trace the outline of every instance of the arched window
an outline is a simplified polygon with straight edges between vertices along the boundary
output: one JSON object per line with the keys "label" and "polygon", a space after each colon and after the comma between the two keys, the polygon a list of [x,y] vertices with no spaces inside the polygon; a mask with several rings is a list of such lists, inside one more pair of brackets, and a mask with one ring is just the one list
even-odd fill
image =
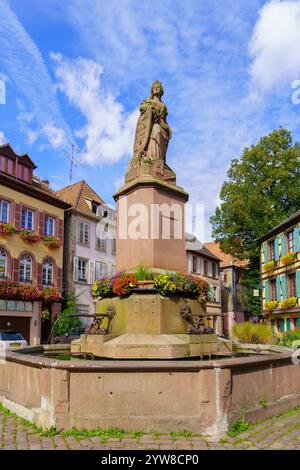
{"label": "arched window", "polygon": [[0,249],[0,280],[6,280],[7,276],[7,254],[4,249]]}
{"label": "arched window", "polygon": [[42,283],[45,286],[51,286],[53,285],[54,269],[53,261],[49,258],[50,259],[46,259],[43,264]]}
{"label": "arched window", "polygon": [[31,283],[32,281],[32,259],[28,254],[21,256],[20,261],[20,282],[23,283]]}

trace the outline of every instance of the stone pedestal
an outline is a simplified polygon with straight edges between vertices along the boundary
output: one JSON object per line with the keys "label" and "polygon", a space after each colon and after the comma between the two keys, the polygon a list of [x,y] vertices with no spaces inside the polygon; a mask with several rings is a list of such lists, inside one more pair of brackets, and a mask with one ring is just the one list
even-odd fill
{"label": "stone pedestal", "polygon": [[127,183],[114,194],[117,205],[117,239],[116,243],[117,257],[117,270],[133,270],[140,261],[153,269],[165,271],[187,271],[187,261],[185,247],[185,234],[184,205],[188,198],[188,194],[175,184],[156,177],[151,174],[152,165],[148,165],[143,174]]}
{"label": "stone pedestal", "polygon": [[187,304],[193,314],[206,316],[206,304],[193,299],[163,297],[158,294],[133,294],[125,299],[116,298],[100,300],[96,304],[96,313],[102,313],[106,311],[107,307],[113,305],[116,313],[112,321],[109,335],[82,335],[80,339],[73,341],[71,347],[71,353],[89,353],[95,356],[116,359],[177,359],[181,358],[232,354],[232,341],[220,341],[215,334],[201,335],[191,335],[185,334],[190,326],[182,317],[180,313],[181,307]]}

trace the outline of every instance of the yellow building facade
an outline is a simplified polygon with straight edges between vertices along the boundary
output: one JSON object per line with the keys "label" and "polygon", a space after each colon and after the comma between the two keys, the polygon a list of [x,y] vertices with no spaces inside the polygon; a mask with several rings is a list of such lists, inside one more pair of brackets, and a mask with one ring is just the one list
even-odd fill
{"label": "yellow building facade", "polygon": [[[39,180],[33,173],[36,166],[27,154],[17,155],[10,145],[0,146],[0,286],[1,290],[0,307],[0,330],[19,330],[30,344],[37,344],[46,338],[51,321],[60,310],[60,303],[54,301],[44,304],[42,297],[37,300],[31,295],[15,296],[11,295],[7,296],[7,289],[10,285],[17,286],[32,286],[32,292],[41,291],[53,294],[58,296],[62,291],[63,259],[64,211],[70,206],[57,197],[56,193],[49,188],[48,182]],[[42,323],[42,311],[45,315]],[[45,314],[48,310],[48,318]]]}

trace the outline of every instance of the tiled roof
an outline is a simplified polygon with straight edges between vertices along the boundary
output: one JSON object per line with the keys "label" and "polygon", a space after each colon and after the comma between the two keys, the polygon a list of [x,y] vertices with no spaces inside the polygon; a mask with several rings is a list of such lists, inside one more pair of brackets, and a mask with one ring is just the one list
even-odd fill
{"label": "tiled roof", "polygon": [[88,215],[95,217],[95,212],[94,214],[88,201],[95,202],[101,205],[106,204],[98,195],[88,184],[86,181],[80,181],[57,191],[56,194],[62,199],[72,205],[73,209]]}
{"label": "tiled roof", "polygon": [[214,242],[208,242],[204,244],[204,246],[221,259],[220,267],[237,266],[237,267],[246,268],[248,264],[247,260],[242,261],[235,258],[230,255],[223,252],[220,248],[219,244]]}

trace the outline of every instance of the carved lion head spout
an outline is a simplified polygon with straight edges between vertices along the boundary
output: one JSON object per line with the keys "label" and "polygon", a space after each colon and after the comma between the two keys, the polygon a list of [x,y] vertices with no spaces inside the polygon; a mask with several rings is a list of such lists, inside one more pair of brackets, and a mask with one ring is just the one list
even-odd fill
{"label": "carved lion head spout", "polygon": [[160,99],[164,94],[164,91],[162,83],[159,81],[154,81],[151,87],[151,97],[153,100],[154,96],[159,96]]}

